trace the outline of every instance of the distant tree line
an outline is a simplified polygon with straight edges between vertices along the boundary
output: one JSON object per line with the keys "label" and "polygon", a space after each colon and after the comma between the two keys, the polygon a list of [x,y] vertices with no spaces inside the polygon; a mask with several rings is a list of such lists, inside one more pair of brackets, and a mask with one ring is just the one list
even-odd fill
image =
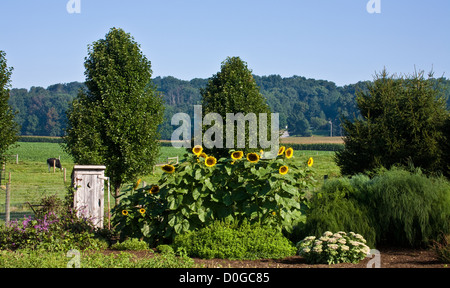
{"label": "distant tree line", "polygon": [[50,85],[47,89],[40,87],[31,87],[30,90],[24,89],[11,89],[9,103],[12,108],[17,112],[14,120],[21,126],[20,134],[26,136],[32,135],[35,136],[62,136],[66,125],[66,112],[70,104],[77,95],[79,89],[85,89],[84,83],[72,82],[74,83]]}
{"label": "distant tree line", "polygon": [[[357,91],[367,92],[367,82],[361,82],[341,87],[330,81],[310,79],[303,77],[295,76],[284,78],[278,75],[258,76],[253,75],[261,93],[266,98],[272,112],[280,114],[280,128],[284,129],[287,125],[290,135],[309,136],[313,134],[330,135],[331,121],[333,130],[333,136],[339,136],[343,134],[341,126],[341,116],[352,119],[361,116],[355,100]],[[52,85],[46,88],[38,87],[33,87],[29,90],[13,88],[10,92],[9,104],[17,113],[14,120],[21,126],[20,135],[47,136],[62,136],[67,125],[66,111],[80,89],[86,89],[85,83],[73,82],[72,83]],[[170,140],[173,130],[177,127],[171,126],[171,118],[175,113],[183,112],[193,116],[193,105],[201,105],[200,89],[207,87],[208,79],[193,79],[188,81],[170,77],[157,77],[152,80],[158,91],[162,92],[165,103],[164,122],[159,128],[162,139]],[[443,79],[443,87],[450,88],[450,80]],[[450,95],[450,89],[446,89],[446,95]]]}

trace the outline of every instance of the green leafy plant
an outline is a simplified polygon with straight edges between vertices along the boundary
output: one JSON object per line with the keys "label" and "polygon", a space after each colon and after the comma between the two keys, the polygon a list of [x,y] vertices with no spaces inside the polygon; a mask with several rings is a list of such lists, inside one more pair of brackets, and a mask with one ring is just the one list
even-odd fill
{"label": "green leafy plant", "polygon": [[118,250],[125,250],[138,251],[149,250],[149,248],[148,243],[139,239],[135,238],[131,238],[126,240],[122,242],[116,243],[111,246],[111,249]]}
{"label": "green leafy plant", "polygon": [[214,258],[229,259],[279,259],[295,255],[296,250],[292,243],[278,230],[268,226],[263,226],[257,223],[251,224],[244,222],[239,225],[224,221],[216,221],[210,225],[197,231],[191,232],[181,235],[176,236],[173,245],[177,249],[183,249],[189,256],[210,259]]}
{"label": "green leafy plant", "polygon": [[[139,258],[131,253],[125,252],[105,254],[100,252],[96,253],[91,252],[81,252],[80,259],[80,267],[83,268],[196,268],[194,260],[185,256],[179,257],[172,254],[155,254],[151,257]],[[27,249],[18,251],[4,251],[0,250],[0,268],[66,268],[70,260],[67,256],[67,251],[62,252],[51,252],[43,250],[34,250]]]}
{"label": "green leafy plant", "polygon": [[302,167],[292,162],[293,150],[282,147],[278,157],[274,159],[261,159],[261,153],[248,153],[245,159],[242,151],[232,151],[230,158],[216,159],[203,153],[201,147],[195,147],[192,154],[185,155],[185,161],[176,167],[169,165],[162,167],[165,172],[158,185],[152,185],[128,192],[113,212],[114,224],[124,237],[143,237],[149,242],[166,239],[172,241],[176,235],[202,228],[207,226],[216,220],[228,220],[238,222],[260,223],[291,232],[294,224],[306,220],[302,212],[306,207],[305,192],[314,185],[312,159]]}
{"label": "green leafy plant", "polygon": [[174,254],[175,252],[173,248],[169,245],[165,244],[160,244],[162,245],[158,245],[156,248],[159,253],[165,254],[169,253],[167,254]]}
{"label": "green leafy plant", "polygon": [[313,264],[326,264],[349,263],[357,263],[366,257],[370,250],[370,248],[366,245],[366,241],[362,235],[353,232],[347,233],[342,231],[335,233],[327,231],[319,238],[313,236],[309,236],[297,243],[298,254],[306,259],[307,262]]}

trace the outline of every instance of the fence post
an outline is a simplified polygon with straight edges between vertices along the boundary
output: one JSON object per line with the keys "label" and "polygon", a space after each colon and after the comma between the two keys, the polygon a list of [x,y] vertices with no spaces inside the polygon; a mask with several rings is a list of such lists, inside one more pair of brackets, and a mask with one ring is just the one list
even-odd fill
{"label": "fence post", "polygon": [[6,220],[5,218],[6,225],[8,225],[10,221],[10,195],[11,177],[11,172],[9,172],[9,177],[8,182],[6,186],[6,193],[5,210],[5,214]]}

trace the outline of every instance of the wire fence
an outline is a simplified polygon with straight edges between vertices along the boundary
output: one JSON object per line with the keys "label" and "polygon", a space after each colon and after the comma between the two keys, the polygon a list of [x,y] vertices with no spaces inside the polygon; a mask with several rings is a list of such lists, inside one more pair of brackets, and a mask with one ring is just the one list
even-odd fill
{"label": "wire fence", "polygon": [[[62,200],[66,197],[71,180],[70,177],[72,170],[70,167],[66,172],[65,167],[62,172],[57,168],[55,173],[52,169],[48,169],[46,164],[40,163],[38,168],[34,168],[31,163],[28,168],[21,168],[22,163],[18,162],[19,155],[12,155],[8,161],[9,169],[3,169],[0,165],[0,224],[6,223],[6,213],[8,209],[10,217],[10,221],[20,220],[26,217],[34,215],[33,205],[37,205],[46,197],[55,195]],[[296,150],[296,155],[303,157],[308,157],[334,155],[336,151],[300,150]],[[171,154],[161,155],[158,160],[158,164],[176,163],[180,162],[183,158],[181,151],[178,155]],[[9,190],[9,210],[7,207],[7,185]],[[9,174],[12,170],[12,180],[8,180]]]}
{"label": "wire fence", "polygon": [[[5,223],[8,215],[10,221],[20,220],[26,217],[34,215],[33,205],[38,205],[46,197],[55,195],[62,200],[66,197],[69,183],[64,183],[62,180],[61,183],[53,183],[50,185],[46,183],[31,183],[21,184],[20,182],[8,179],[9,176],[6,177],[5,185],[2,184],[0,191],[0,223]],[[8,174],[14,176],[14,173]]]}
{"label": "wire fence", "polygon": [[[0,225],[5,224],[7,217],[9,221],[20,220],[30,216],[34,216],[36,208],[35,206],[40,204],[44,198],[56,195],[59,199],[64,200],[68,193],[68,189],[71,183],[72,164],[61,170],[48,167],[46,163],[33,161],[23,160],[19,161],[19,154],[0,159]],[[158,163],[178,163],[183,156],[169,157],[172,155],[168,154],[159,156]],[[11,172],[13,179],[8,179]]]}

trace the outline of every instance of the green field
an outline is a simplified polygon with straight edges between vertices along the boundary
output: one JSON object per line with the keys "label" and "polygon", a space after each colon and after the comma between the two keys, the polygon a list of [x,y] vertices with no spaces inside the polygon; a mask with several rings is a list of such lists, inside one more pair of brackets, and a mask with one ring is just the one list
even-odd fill
{"label": "green field", "polygon": [[[6,154],[11,156],[7,157],[6,174],[6,179],[11,172],[11,219],[23,218],[24,215],[29,215],[32,211],[27,202],[34,204],[39,203],[42,198],[46,196],[57,195],[61,198],[64,198],[71,183],[71,175],[74,164],[72,157],[66,153],[60,144],[56,143],[43,143],[21,142],[15,147],[10,149]],[[313,167],[316,172],[316,178],[321,184],[325,175],[332,177],[340,176],[339,169],[333,161],[334,152],[320,151],[294,151],[294,159],[304,164],[312,156],[315,162]],[[168,157],[179,157],[180,162],[186,153],[186,149],[178,149],[171,147],[161,147],[160,156],[157,163],[166,163]],[[60,158],[62,165],[66,170],[66,182],[64,182],[64,172],[57,169],[54,174],[52,168],[49,172],[46,160],[53,157]],[[143,182],[150,184],[156,184],[161,176],[162,172],[159,167],[155,167],[155,174],[141,175]],[[0,192],[0,221],[4,219],[5,207],[5,184],[2,180]],[[15,155],[19,154],[19,163],[17,164]],[[133,183],[124,184],[124,189],[133,184]]]}

